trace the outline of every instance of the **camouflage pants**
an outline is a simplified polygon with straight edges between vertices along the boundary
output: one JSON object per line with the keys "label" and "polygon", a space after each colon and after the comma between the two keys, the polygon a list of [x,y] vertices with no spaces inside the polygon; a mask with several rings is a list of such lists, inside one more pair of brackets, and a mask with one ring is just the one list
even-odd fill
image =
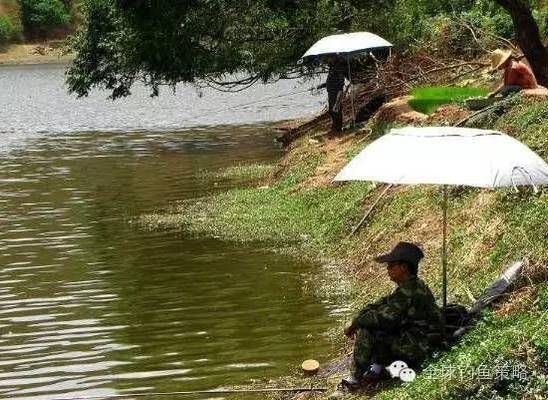
{"label": "camouflage pants", "polygon": [[361,329],[357,332],[354,346],[353,359],[353,368],[356,375],[364,373],[372,363],[378,363],[386,366],[397,360],[405,361],[408,365],[416,367],[424,360],[431,350],[428,344],[424,339],[405,331],[395,335],[388,334],[382,331],[373,331]]}

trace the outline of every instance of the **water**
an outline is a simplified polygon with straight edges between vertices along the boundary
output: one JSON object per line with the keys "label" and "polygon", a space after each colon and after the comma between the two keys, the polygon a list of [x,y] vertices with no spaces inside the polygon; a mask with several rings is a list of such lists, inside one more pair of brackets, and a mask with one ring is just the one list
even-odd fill
{"label": "water", "polygon": [[64,81],[65,66],[58,65],[26,66],[0,66],[0,150],[20,144],[28,138],[47,133],[58,133],[96,131],[122,132],[135,131],[165,131],[191,127],[236,124],[240,125],[268,121],[276,121],[301,117],[315,113],[323,107],[326,99],[322,94],[312,95],[306,90],[322,82],[321,77],[306,83],[287,80],[267,85],[256,85],[246,91],[234,93],[223,93],[206,87],[202,89],[187,85],[178,85],[175,94],[166,86],[159,97],[150,98],[150,90],[136,85],[132,96],[114,101],[106,100],[108,93],[94,92],[88,97],[80,99],[67,96]]}
{"label": "water", "polygon": [[[128,223],[134,216],[167,206],[172,201],[193,198],[227,188],[202,179],[201,170],[215,170],[239,163],[276,161],[281,151],[272,141],[272,128],[267,124],[202,126],[173,130],[165,129],[178,118],[174,98],[155,99],[162,106],[138,106],[151,100],[139,94],[117,108],[95,95],[63,124],[63,111],[75,104],[58,89],[63,79],[59,67],[1,68],[0,90],[3,113],[0,129],[4,152],[0,152],[0,398],[48,399],[69,396],[98,396],[146,391],[203,390],[286,374],[306,358],[320,358],[330,350],[324,331],[339,317],[340,306],[315,297],[306,284],[316,267],[257,247],[188,237],[178,232],[145,232]],[[31,107],[50,106],[55,115],[30,112]],[[301,99],[303,109],[311,108],[318,98]],[[270,119],[256,109],[250,110],[251,119]],[[32,96],[32,105],[23,100]]]}

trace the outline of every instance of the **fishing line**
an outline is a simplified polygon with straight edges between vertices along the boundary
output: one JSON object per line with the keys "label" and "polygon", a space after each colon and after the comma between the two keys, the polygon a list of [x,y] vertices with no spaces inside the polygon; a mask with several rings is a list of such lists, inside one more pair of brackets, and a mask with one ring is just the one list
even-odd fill
{"label": "fishing line", "polygon": [[282,98],[289,97],[310,92],[313,88],[311,89],[307,89],[300,91],[292,93],[286,93],[281,95],[271,96],[255,101],[222,108],[206,112],[199,114],[192,115],[184,119],[184,121],[188,121],[207,116],[211,114],[232,110],[249,106],[257,104],[276,99]]}

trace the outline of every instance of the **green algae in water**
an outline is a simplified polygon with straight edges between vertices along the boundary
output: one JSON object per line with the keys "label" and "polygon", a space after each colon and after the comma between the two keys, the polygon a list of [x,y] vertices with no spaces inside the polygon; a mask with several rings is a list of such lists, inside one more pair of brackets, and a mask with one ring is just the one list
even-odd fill
{"label": "green algae in water", "polygon": [[447,104],[464,102],[467,98],[482,97],[486,96],[489,92],[488,88],[474,87],[450,87],[442,86],[440,87],[423,87],[415,88],[411,93],[413,97],[409,102],[409,103],[413,109],[421,113],[430,114],[434,112],[442,105]]}

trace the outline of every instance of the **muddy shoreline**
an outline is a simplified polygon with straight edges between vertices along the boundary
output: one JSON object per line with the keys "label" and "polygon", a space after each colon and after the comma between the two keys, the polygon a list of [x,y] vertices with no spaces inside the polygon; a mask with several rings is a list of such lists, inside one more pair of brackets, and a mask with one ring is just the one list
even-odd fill
{"label": "muddy shoreline", "polygon": [[22,44],[13,44],[8,46],[0,51],[0,65],[31,65],[54,64],[69,64],[74,59],[74,55],[70,53],[67,54],[63,48],[57,42],[53,43],[46,42],[42,43]]}

